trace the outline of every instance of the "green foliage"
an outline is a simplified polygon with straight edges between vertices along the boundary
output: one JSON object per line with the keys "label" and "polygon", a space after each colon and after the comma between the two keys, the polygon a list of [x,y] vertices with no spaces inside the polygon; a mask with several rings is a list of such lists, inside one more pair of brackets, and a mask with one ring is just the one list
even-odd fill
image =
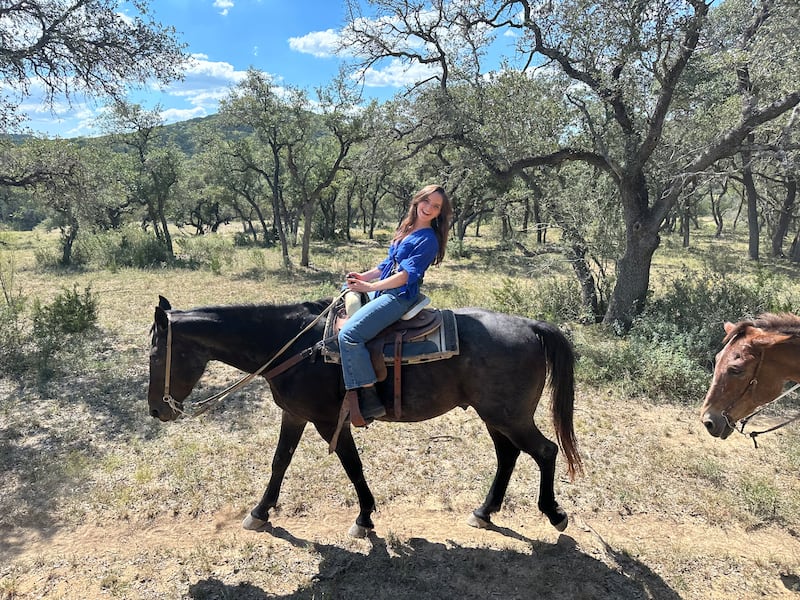
{"label": "green foliage", "polygon": [[58,370],[61,364],[56,355],[64,348],[69,348],[67,355],[80,350],[77,335],[94,326],[97,320],[97,311],[98,303],[88,286],[83,293],[79,293],[75,285],[72,290],[64,289],[49,305],[42,305],[38,298],[34,300],[32,312],[32,365],[40,382],[50,379]]}
{"label": "green foliage", "polygon": [[78,251],[91,257],[90,261],[103,268],[115,271],[119,268],[149,268],[169,263],[169,254],[164,244],[152,235],[138,227],[131,226],[117,230],[109,231],[82,238],[76,243]]}
{"label": "green foliage", "polygon": [[[88,286],[81,294],[74,286],[72,290],[65,289],[49,304],[43,305],[38,298],[33,299],[30,317],[25,313],[27,299],[18,294],[13,296],[9,293],[4,294],[5,302],[0,305],[0,375],[13,376],[34,375],[40,382],[49,379],[67,359],[66,355],[59,360],[59,352],[66,348],[69,356],[81,350],[80,334],[93,327],[97,321],[98,302]],[[4,292],[10,292],[4,276]]]}
{"label": "green foliage", "polygon": [[535,317],[544,320],[558,322],[567,322],[580,321],[587,311],[581,304],[581,296],[577,283],[574,279],[558,278],[552,278],[547,280],[541,285],[537,287],[534,293],[534,302],[538,309]]}
{"label": "green foliage", "polygon": [[97,320],[98,301],[91,291],[90,287],[85,287],[83,294],[79,293],[75,284],[72,290],[65,289],[48,305],[42,306],[38,300],[34,302],[33,319],[35,337],[47,335],[58,335],[80,333],[95,325]]}
{"label": "green foliage", "polygon": [[729,277],[718,273],[699,273],[687,272],[671,284],[664,295],[653,298],[630,332],[632,338],[642,345],[666,345],[687,356],[693,363],[710,369],[724,334],[722,324],[726,321],[734,321],[766,311],[780,312],[791,310],[790,306],[780,299],[784,285],[779,279],[765,270],[758,270],[755,280]]}
{"label": "green foliage", "polygon": [[24,311],[26,299],[15,287],[15,273],[14,254],[0,257],[4,260],[0,261],[0,289],[2,293],[2,302],[0,302],[0,373],[7,372],[15,372],[19,370],[18,358],[24,342],[24,333],[21,316]]}
{"label": "green foliage", "polygon": [[530,292],[522,287],[518,282],[510,278],[504,278],[502,287],[491,290],[496,309],[502,312],[524,316],[528,316],[532,315],[534,311],[533,304],[533,298]]}
{"label": "green foliage", "polygon": [[205,236],[185,237],[179,238],[175,241],[181,250],[179,259],[182,264],[191,268],[207,267],[215,274],[221,273],[223,265],[232,265],[235,247],[227,240],[217,235],[203,235]]}
{"label": "green foliage", "polygon": [[792,308],[780,299],[784,287],[780,280],[765,271],[759,271],[754,280],[728,278],[718,273],[695,273],[686,271],[676,280],[665,285],[666,291],[650,301],[642,315],[635,321],[628,337],[607,341],[594,347],[581,348],[581,374],[584,379],[593,382],[623,383],[630,394],[694,404],[705,392],[714,357],[724,336],[723,321],[734,321],[766,311],[786,311]]}
{"label": "green foliage", "polygon": [[537,281],[537,286],[532,292],[520,281],[509,278],[505,278],[500,288],[491,290],[494,301],[494,307],[499,311],[547,321],[561,322],[578,320],[583,313],[579,291],[575,282],[564,278],[553,278]]}

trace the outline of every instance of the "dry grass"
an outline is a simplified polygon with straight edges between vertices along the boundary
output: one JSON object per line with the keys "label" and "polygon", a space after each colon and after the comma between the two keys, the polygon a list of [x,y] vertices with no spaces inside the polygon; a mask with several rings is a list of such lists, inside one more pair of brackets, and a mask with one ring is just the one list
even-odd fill
{"label": "dry grass", "polygon": [[[68,375],[41,386],[0,379],[0,598],[377,598],[657,598],[676,599],[796,597],[800,581],[800,438],[796,427],[761,439],[758,451],[740,435],[724,442],[708,437],[695,414],[700,398],[671,405],[628,397],[621,388],[593,389],[578,381],[576,431],[587,469],[585,476],[570,484],[560,461],[556,494],[573,519],[565,534],[557,534],[536,509],[537,468],[529,458],[521,457],[495,530],[474,530],[464,523],[469,512],[481,503],[495,467],[491,442],[475,412],[458,410],[433,421],[410,425],[377,424],[354,433],[378,507],[376,536],[368,540],[350,540],[345,534],[357,511],[355,496],[338,462],[309,427],[287,476],[271,535],[241,531],[238,522],[264,492],[280,419],[265,383],[254,384],[202,418],[162,424],[148,418],[146,407],[148,333],[158,293],[167,296],[175,307],[246,302],[287,302],[333,294],[347,269],[368,266],[383,257],[380,245],[364,242],[340,249],[314,248],[313,268],[284,273],[275,252],[239,250],[221,272],[176,270],[46,273],[36,270],[33,252],[47,237],[14,236],[15,283],[23,294],[46,301],[63,288],[90,286],[100,300],[100,329],[87,357]],[[551,254],[529,259],[500,254],[485,237],[470,244],[470,259],[449,260],[426,279],[426,289],[438,306],[494,305],[493,290],[510,277],[529,287],[532,277],[569,273]],[[196,393],[202,398],[238,376],[225,365],[212,365]],[[686,252],[669,247],[656,266],[657,274],[673,271]],[[539,410],[538,423],[548,432],[547,410]],[[593,340],[594,331],[575,340]]]}

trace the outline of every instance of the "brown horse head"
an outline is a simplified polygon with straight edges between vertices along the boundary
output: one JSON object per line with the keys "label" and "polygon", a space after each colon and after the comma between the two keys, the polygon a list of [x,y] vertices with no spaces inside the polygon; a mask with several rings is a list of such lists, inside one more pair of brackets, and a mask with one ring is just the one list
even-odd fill
{"label": "brown horse head", "polygon": [[760,407],[770,402],[780,394],[785,382],[798,376],[800,364],[798,353],[800,346],[796,342],[800,333],[800,318],[793,315],[764,314],[754,320],[747,320],[736,323],[725,323],[724,348],[717,354],[713,379],[700,412],[702,422],[712,436],[726,439],[732,432],[737,422],[751,415]]}

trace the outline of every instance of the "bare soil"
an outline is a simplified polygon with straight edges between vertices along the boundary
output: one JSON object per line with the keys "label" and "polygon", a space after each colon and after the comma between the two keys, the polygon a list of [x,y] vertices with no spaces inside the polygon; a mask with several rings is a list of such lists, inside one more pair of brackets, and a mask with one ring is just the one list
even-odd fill
{"label": "bare soil", "polygon": [[339,598],[576,599],[633,599],[800,598],[800,534],[792,529],[775,525],[746,530],[738,526],[715,526],[695,515],[677,512],[675,517],[597,508],[572,513],[568,529],[559,535],[538,512],[501,510],[492,529],[482,530],[466,525],[466,515],[437,505],[420,490],[420,496],[383,504],[375,515],[376,531],[367,539],[355,540],[346,536],[356,510],[318,503],[275,513],[271,532],[251,532],[239,528],[247,508],[229,506],[212,515],[119,522],[97,521],[74,527],[49,527],[47,523],[30,523],[0,532],[3,542],[0,552],[0,598],[58,598],[71,599],[132,598],[261,599]]}

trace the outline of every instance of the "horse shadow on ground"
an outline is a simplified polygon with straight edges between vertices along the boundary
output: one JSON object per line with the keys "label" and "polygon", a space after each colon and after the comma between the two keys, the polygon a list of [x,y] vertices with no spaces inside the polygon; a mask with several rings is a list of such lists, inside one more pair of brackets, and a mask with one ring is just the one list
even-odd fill
{"label": "horse shadow on ground", "polygon": [[680,596],[646,565],[604,544],[602,561],[585,553],[571,536],[563,534],[553,544],[528,539],[508,529],[495,528],[499,533],[528,543],[532,552],[524,553],[515,550],[465,547],[454,542],[440,543],[414,537],[404,542],[379,538],[373,533],[370,537],[372,546],[368,554],[349,551],[337,546],[301,540],[281,528],[274,528],[271,533],[299,548],[312,548],[320,554],[319,571],[306,586],[286,595],[272,594],[248,581],[229,585],[214,577],[198,581],[189,587],[187,596],[195,600],[211,600],[231,598],[242,600],[306,600],[326,598],[367,598],[373,600],[420,600],[435,599],[484,600],[488,598],[515,600],[545,598],[549,600],[638,599],[680,600]]}

